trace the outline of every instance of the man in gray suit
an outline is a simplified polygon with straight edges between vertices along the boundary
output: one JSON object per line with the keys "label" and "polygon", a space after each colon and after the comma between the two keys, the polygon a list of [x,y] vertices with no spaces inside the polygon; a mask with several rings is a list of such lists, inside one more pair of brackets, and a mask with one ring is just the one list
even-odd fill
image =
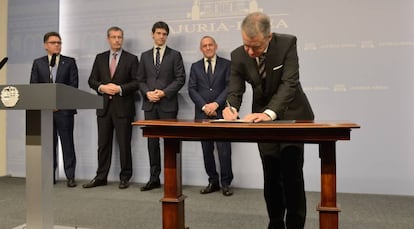
{"label": "man in gray suit", "polygon": [[[154,24],[152,28],[152,36],[154,43],[154,47],[143,53],[140,59],[141,62],[138,71],[139,88],[143,96],[143,102],[142,107],[146,120],[163,119],[176,119],[178,112],[178,92],[183,86],[185,82],[185,71],[182,58],[181,53],[173,49],[169,48],[166,44],[169,32],[169,27],[165,22],[159,21]],[[146,185],[141,187],[141,191],[146,191],[161,187],[159,176],[161,171],[160,150],[159,138],[148,138],[148,146],[150,165],[150,178]]]}
{"label": "man in gray suit", "polygon": [[[243,45],[234,50],[231,54],[232,65],[228,98],[231,108],[225,108],[222,115],[226,119],[236,119],[242,102],[242,97],[245,90],[245,82],[249,83],[253,90],[253,96],[252,113],[242,118],[248,121],[257,122],[277,120],[314,120],[313,112],[299,81],[299,68],[296,43],[297,39],[294,35],[270,33],[270,20],[264,13],[256,12],[248,15],[242,22],[241,30]],[[304,145],[291,143],[259,143],[258,146],[262,162],[264,174],[264,194],[270,221],[268,228],[304,228],[306,216],[306,202],[303,177]],[[286,212],[286,224],[284,219]]]}

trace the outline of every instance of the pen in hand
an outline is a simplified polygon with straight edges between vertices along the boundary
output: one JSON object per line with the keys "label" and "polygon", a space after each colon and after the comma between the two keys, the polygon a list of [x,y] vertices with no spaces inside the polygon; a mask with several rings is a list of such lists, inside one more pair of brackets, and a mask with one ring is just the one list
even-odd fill
{"label": "pen in hand", "polygon": [[234,116],[235,112],[232,107],[228,101],[227,99],[226,101],[226,105]]}

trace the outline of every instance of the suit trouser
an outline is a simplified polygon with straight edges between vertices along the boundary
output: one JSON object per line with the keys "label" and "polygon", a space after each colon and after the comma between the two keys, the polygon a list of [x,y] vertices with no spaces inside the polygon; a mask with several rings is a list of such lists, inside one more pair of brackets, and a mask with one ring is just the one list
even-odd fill
{"label": "suit trouser", "polygon": [[132,162],[131,149],[132,127],[131,123],[133,120],[133,116],[123,117],[119,117],[116,115],[115,106],[109,102],[107,113],[103,116],[97,116],[98,134],[98,167],[95,179],[102,180],[106,180],[110,169],[112,156],[113,141],[114,129],[115,131],[115,136],[119,146],[121,170],[119,176],[120,180],[124,180],[129,181],[132,175]]}
{"label": "suit trouser", "polygon": [[[160,142],[159,138],[148,138],[148,147],[150,166],[150,181],[156,182],[160,182],[159,175],[160,177],[161,169],[161,165],[160,146]],[[160,111],[159,104],[154,104],[153,108],[149,111],[145,111],[144,114],[146,120],[171,119],[176,119],[177,115],[177,111],[169,112]]]}
{"label": "suit trouser", "polygon": [[[280,144],[266,143],[260,143],[258,144],[263,166],[264,176],[264,195],[270,220],[268,229],[284,229],[285,227],[289,229],[304,228],[306,216],[306,199],[305,195],[303,174],[304,154],[304,144],[292,144],[284,143]],[[286,223],[284,221],[286,213]]]}
{"label": "suit trouser", "polygon": [[203,152],[204,163],[207,175],[209,176],[209,183],[219,183],[219,175],[217,172],[215,160],[214,155],[214,143],[216,143],[217,147],[218,154],[220,166],[220,177],[221,185],[225,187],[230,185],[233,179],[232,167],[231,156],[232,152],[231,151],[231,143],[227,142],[217,141],[218,142],[210,141],[201,141],[202,148]]}
{"label": "suit trouser", "polygon": [[74,127],[74,114],[67,115],[61,114],[55,112],[53,115],[53,151],[54,171],[57,167],[57,151],[58,135],[60,138],[62,150],[63,160],[65,174],[67,179],[75,179],[76,158],[74,144],[74,139],[73,135]]}

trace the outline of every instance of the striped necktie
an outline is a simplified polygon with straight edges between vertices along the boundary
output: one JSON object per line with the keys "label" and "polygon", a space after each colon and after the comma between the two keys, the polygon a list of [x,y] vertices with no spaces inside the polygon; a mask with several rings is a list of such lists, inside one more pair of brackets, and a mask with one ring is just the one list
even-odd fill
{"label": "striped necktie", "polygon": [[260,79],[264,79],[266,78],[265,63],[265,54],[262,54],[262,55],[258,57],[259,59],[258,64],[258,68],[259,76],[262,78]]}

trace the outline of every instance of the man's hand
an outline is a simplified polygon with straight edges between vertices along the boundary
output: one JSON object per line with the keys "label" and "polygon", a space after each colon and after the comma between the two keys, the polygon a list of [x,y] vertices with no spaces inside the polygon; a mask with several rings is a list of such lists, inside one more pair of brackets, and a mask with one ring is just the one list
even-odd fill
{"label": "man's hand", "polygon": [[204,106],[204,110],[203,110],[206,115],[210,117],[214,117],[217,116],[217,112],[216,111],[219,106],[216,102],[212,102],[212,103],[205,104]]}
{"label": "man's hand", "polygon": [[148,91],[146,94],[146,95],[150,102],[155,102],[153,103],[160,101],[161,98],[165,97],[165,95],[164,91],[157,89],[156,89],[152,91]]}
{"label": "man's hand", "polygon": [[256,123],[264,121],[270,121],[272,120],[269,116],[264,113],[253,113],[246,115],[243,119],[243,120],[252,122]]}
{"label": "man's hand", "polygon": [[150,102],[154,102],[154,103],[159,101],[160,99],[156,92],[154,91],[148,91],[146,94],[147,97]]}
{"label": "man's hand", "polygon": [[229,120],[236,120],[238,116],[238,114],[237,110],[233,107],[227,107],[223,110],[222,114],[224,119]]}
{"label": "man's hand", "polygon": [[112,83],[108,83],[110,84],[101,85],[99,89],[100,89],[100,91],[106,94],[113,95],[118,94],[120,91],[120,86]]}

